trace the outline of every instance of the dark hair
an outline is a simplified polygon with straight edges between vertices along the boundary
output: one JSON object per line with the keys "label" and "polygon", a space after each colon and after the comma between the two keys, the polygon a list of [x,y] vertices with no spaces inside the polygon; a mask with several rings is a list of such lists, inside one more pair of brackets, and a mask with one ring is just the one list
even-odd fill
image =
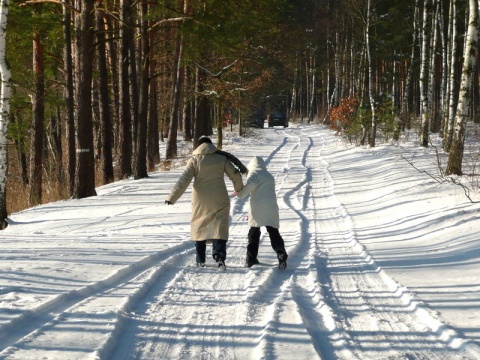
{"label": "dark hair", "polygon": [[212,144],[212,142],[210,138],[206,136],[201,136],[198,141],[198,145],[200,145],[204,143],[208,143]]}

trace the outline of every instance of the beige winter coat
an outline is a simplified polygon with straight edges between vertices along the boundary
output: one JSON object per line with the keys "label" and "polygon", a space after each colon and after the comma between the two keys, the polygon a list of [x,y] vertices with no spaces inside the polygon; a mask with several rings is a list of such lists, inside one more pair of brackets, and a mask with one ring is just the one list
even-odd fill
{"label": "beige winter coat", "polygon": [[235,191],[239,191],[243,186],[241,175],[225,156],[215,153],[217,149],[213,144],[207,143],[203,143],[193,152],[193,156],[189,160],[183,173],[175,185],[167,199],[173,204],[181,197],[193,179],[192,200],[191,229],[191,239],[196,241],[215,239],[228,240],[229,232],[229,222],[230,200],[225,183],[224,174],[232,181]]}

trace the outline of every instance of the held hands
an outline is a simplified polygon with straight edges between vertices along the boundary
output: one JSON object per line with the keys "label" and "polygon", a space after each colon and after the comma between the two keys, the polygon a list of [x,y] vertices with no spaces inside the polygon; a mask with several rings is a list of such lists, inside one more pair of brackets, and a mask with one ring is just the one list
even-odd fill
{"label": "held hands", "polygon": [[168,205],[172,205],[172,202],[168,201],[170,200],[165,200],[165,204]]}
{"label": "held hands", "polygon": [[235,190],[233,193],[234,196],[237,196],[237,192]]}

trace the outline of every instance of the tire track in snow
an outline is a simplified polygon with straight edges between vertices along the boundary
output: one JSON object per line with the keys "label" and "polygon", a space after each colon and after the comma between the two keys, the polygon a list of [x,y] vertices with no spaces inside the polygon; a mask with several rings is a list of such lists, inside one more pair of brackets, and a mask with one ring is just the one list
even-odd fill
{"label": "tire track in snow", "polygon": [[[82,320],[87,328],[89,321],[94,328],[95,321],[99,321],[103,323],[116,322],[120,313],[126,311],[137,298],[142,297],[146,290],[156,279],[163,270],[183,253],[192,251],[183,243],[143,258],[127,266],[117,270],[108,277],[104,279],[81,288],[64,293],[44,303],[34,310],[14,319],[0,328],[0,358],[5,359],[12,357],[22,357],[21,353],[34,346],[36,339],[50,337],[51,343],[55,342],[58,333],[57,328],[68,328],[68,324],[77,324]],[[93,301],[103,302],[107,301],[110,308],[113,302],[118,304],[115,310],[96,314],[88,314],[82,311],[83,306],[91,307]],[[83,349],[60,351],[57,358],[62,359],[83,357]],[[98,348],[104,345],[100,344],[93,344],[93,348]],[[124,298],[119,298],[116,293],[123,293]],[[62,342],[55,347],[62,349]],[[105,306],[99,306],[104,312]],[[45,349],[47,355],[48,349]]]}
{"label": "tire track in snow", "polygon": [[[309,142],[308,150],[304,154],[301,165],[305,169],[304,184],[305,190],[303,196],[295,202],[298,196],[294,197],[290,196],[290,205],[302,219],[303,229],[303,236],[308,239],[308,248],[304,252],[306,253],[292,280],[292,286],[293,296],[297,304],[299,312],[317,350],[318,354],[325,358],[330,359],[335,357],[335,351],[345,358],[352,359],[357,358],[346,347],[345,334],[342,330],[336,327],[333,310],[327,304],[324,297],[322,285],[318,273],[321,263],[318,261],[321,255],[318,246],[319,239],[317,233],[316,223],[315,219],[317,215],[315,200],[312,190],[318,180],[315,168],[320,150],[318,144],[318,136],[303,134]],[[292,193],[298,192],[294,187]]]}
{"label": "tire track in snow", "polygon": [[[329,164],[319,155],[318,164],[319,175],[322,181],[312,188],[314,198],[318,200],[316,221],[321,241],[321,251],[325,253],[324,268],[325,273],[320,274],[327,303],[335,314],[336,328],[342,328],[349,348],[361,359],[398,359],[476,359],[476,350],[466,342],[434,316],[403,287],[395,282],[378,266],[365,249],[357,242],[353,225],[348,213],[336,197],[334,183],[328,171]],[[346,358],[338,354],[339,359]]]}
{"label": "tire track in snow", "polygon": [[[303,136],[298,138],[299,145],[294,148],[288,164],[288,173],[282,177],[282,188],[279,195],[283,200],[283,207],[296,216],[295,245],[291,244],[289,250],[289,265],[290,271],[285,278],[275,278],[275,284],[267,284],[266,289],[277,289],[269,293],[265,291],[258,291],[255,295],[259,297],[258,301],[264,300],[269,305],[268,310],[271,314],[260,343],[258,349],[263,358],[332,358],[333,352],[330,345],[330,340],[327,335],[330,331],[324,324],[324,319],[330,315],[323,301],[318,297],[319,291],[312,290],[311,286],[318,286],[318,282],[308,281],[311,264],[311,247],[312,234],[308,232],[309,222],[303,211],[310,196],[309,190],[310,172],[305,166],[305,160],[311,151],[314,144],[311,138]],[[277,342],[275,338],[276,334],[282,333],[288,329],[285,324],[295,325],[296,332],[303,335],[295,341],[295,349],[286,349],[283,345],[284,341]],[[300,346],[302,341],[297,341],[301,340],[309,344]]]}
{"label": "tire track in snow", "polygon": [[[230,228],[230,238],[228,244],[227,273],[219,273],[210,269],[185,268],[185,277],[177,278],[175,284],[170,289],[170,295],[168,299],[165,292],[153,292],[150,303],[159,305],[146,306],[137,312],[143,323],[155,323],[154,327],[148,329],[131,322],[137,329],[126,337],[134,338],[127,351],[133,351],[130,356],[142,358],[218,358],[226,359],[243,357],[236,355],[237,349],[247,348],[241,351],[241,355],[255,344],[255,338],[264,330],[255,322],[245,322],[244,315],[249,312],[248,303],[244,301],[251,288],[244,286],[246,275],[250,270],[243,268],[246,242],[245,208],[246,203],[236,199],[232,206],[232,217],[237,219]],[[272,150],[270,160],[277,154],[288,154],[291,148],[285,140],[278,146]],[[167,334],[167,336],[144,339],[139,338],[146,332]],[[267,278],[272,276],[272,269],[267,269],[256,280],[260,279],[266,274]],[[237,338],[238,334],[245,333],[245,327],[248,331],[245,339]],[[125,352],[121,349],[112,356],[112,359]],[[183,313],[181,318],[175,317],[175,313]],[[194,304],[198,304],[201,309],[196,309]],[[164,322],[164,326],[157,325]],[[233,347],[232,344],[241,344]],[[234,305],[235,311],[231,310]]]}
{"label": "tire track in snow", "polygon": [[[202,269],[193,268],[188,265],[189,260],[180,261],[177,265],[183,275],[177,277],[164,289],[153,289],[141,304],[129,314],[128,329],[121,338],[117,337],[118,350],[111,354],[105,353],[102,357],[116,358],[200,358],[205,359],[216,358],[229,359],[250,357],[261,340],[271,315],[265,308],[273,305],[259,305],[251,299],[271,288],[280,291],[275,284],[280,276],[283,283],[289,279],[289,274],[277,270],[275,254],[270,249],[268,255],[262,256],[262,260],[275,262],[274,266],[266,268],[262,266],[255,269],[247,269],[243,267],[248,226],[244,223],[246,203],[237,200],[232,205],[234,222],[230,229],[230,239],[228,243],[227,273],[219,273],[210,268]],[[292,150],[298,146],[297,141],[290,143],[284,139],[281,144],[271,151],[270,159],[272,167],[276,167],[283,175]]]}

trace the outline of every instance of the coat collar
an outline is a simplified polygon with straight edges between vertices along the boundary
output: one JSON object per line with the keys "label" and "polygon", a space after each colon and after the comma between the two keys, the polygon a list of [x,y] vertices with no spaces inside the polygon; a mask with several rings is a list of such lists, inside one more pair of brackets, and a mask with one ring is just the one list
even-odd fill
{"label": "coat collar", "polygon": [[217,150],[217,148],[212,144],[208,143],[204,143],[200,145],[194,150],[193,155],[202,155],[215,153]]}

